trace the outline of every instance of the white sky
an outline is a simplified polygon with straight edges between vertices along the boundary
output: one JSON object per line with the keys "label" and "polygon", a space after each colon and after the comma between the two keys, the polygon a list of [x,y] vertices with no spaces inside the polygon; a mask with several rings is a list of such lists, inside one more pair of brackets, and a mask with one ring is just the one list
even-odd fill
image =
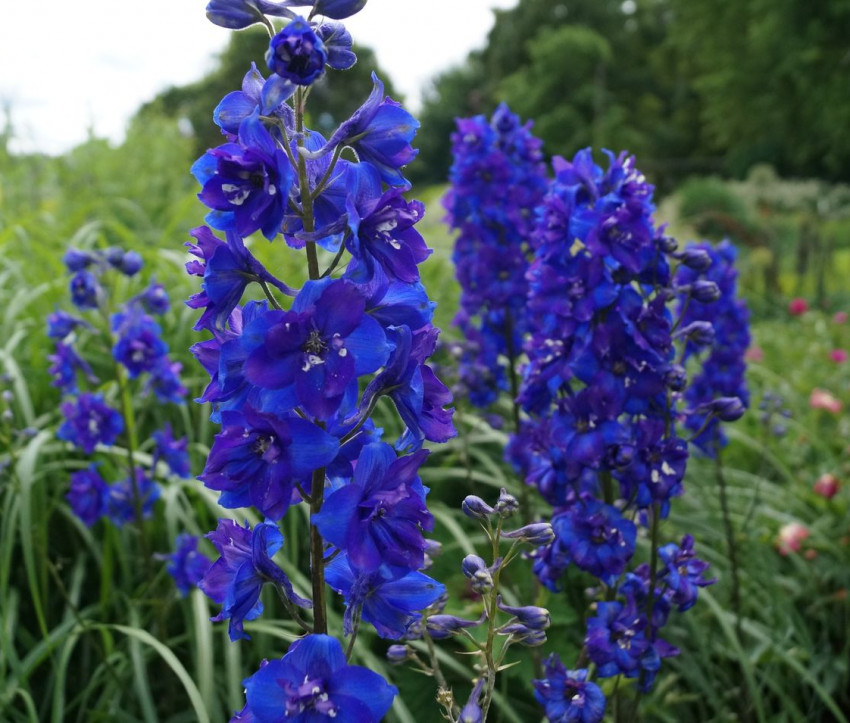
{"label": "white sky", "polygon": [[[231,31],[212,25],[204,16],[205,0],[0,0],[0,106],[10,103],[16,132],[15,149],[60,153],[85,140],[89,127],[99,136],[121,141],[127,120],[140,105],[170,85],[180,85],[196,80],[213,66],[214,55],[224,47]],[[396,87],[406,95],[411,110],[418,108],[420,92],[437,72],[461,61],[471,49],[482,47],[493,20],[492,8],[511,8],[519,0],[369,0],[363,11],[344,22],[357,42],[371,46]]]}

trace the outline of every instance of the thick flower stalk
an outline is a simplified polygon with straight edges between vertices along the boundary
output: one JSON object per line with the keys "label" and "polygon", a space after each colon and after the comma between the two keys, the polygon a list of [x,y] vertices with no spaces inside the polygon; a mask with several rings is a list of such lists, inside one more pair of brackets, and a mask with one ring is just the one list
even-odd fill
{"label": "thick flower stalk", "polygon": [[532,253],[529,242],[534,223],[534,209],[541,202],[547,188],[546,167],[542,160],[541,141],[530,134],[531,123],[521,124],[519,118],[502,103],[489,121],[482,116],[457,120],[457,130],[452,136],[454,161],[450,174],[451,189],[443,200],[449,225],[457,231],[453,259],[461,288],[460,309],[454,321],[464,337],[459,366],[460,381],[472,404],[484,407],[494,402],[501,391],[509,391],[514,398],[517,393],[517,361],[528,329],[526,299],[528,284],[525,275]]}
{"label": "thick flower stalk", "polygon": [[[677,403],[687,381],[674,344],[681,322],[673,319],[669,304],[678,294],[693,302],[708,303],[718,298],[717,284],[702,277],[675,285],[670,267],[675,259],[705,271],[704,257],[675,255],[676,245],[653,223],[652,189],[629,156],[608,154],[608,170],[596,166],[588,149],[569,160],[554,159],[555,178],[537,216],[533,239],[535,256],[527,275],[530,335],[524,347],[528,358],[519,397],[526,414],[520,433],[513,437],[507,453],[526,479],[553,507],[554,542],[539,549],[534,570],[545,586],[558,590],[562,574],[573,566],[600,580],[602,598],[589,621],[582,662],[591,661],[594,668],[568,671],[554,658],[547,665],[545,678],[536,683],[538,696],[551,720],[601,721],[605,704],[591,678],[620,676],[637,680],[641,690],[649,690],[663,658],[677,652],[657,635],[674,606],[682,611],[694,603],[697,589],[709,582],[702,576],[706,566],[693,557],[692,538],[663,548],[659,542],[659,522],[667,516],[672,499],[680,494],[688,455],[687,441],[676,431]],[[651,562],[635,568],[633,562],[638,526],[647,526],[651,545]],[[678,563],[664,567],[668,558]]]}
{"label": "thick flower stalk", "polygon": [[[237,29],[259,21],[269,29],[268,78],[253,64],[239,89],[225,96],[213,114],[227,142],[203,155],[192,168],[209,211],[206,226],[193,230],[187,271],[201,278],[201,289],[188,303],[202,312],[196,326],[211,335],[191,349],[211,379],[200,400],[211,403],[213,420],[222,424],[200,478],[227,509],[255,507],[266,520],[252,529],[225,519],[210,537],[221,555],[199,585],[222,608],[215,620],[228,619],[231,639],[249,637],[243,624],[263,614],[262,588],[272,586],[295,625],[306,633],[279,661],[270,661],[246,682],[247,706],[235,719],[311,721],[323,716],[361,723],[382,719],[397,691],[375,674],[348,664],[361,624],[371,624],[382,638],[399,639],[421,620],[421,612],[442,596],[444,587],[423,573],[427,544],[422,534],[434,525],[418,470],[428,457],[423,442],[442,442],[454,435],[449,393],[427,364],[439,332],[431,323],[433,307],[419,279],[419,266],[431,253],[415,226],[425,212],[420,202],[407,200],[403,167],[417,155],[411,144],[418,122],[385,93],[377,77],[370,96],[328,139],[306,127],[308,90],[329,69],[347,69],[355,62],[350,35],[338,21],[360,10],[366,1],[268,2],[264,0],[211,1],[206,11],[212,22]],[[274,557],[287,551],[278,524],[298,506],[308,507],[311,591],[296,591]],[[249,236],[257,232],[276,244],[277,253],[302,257],[309,280],[300,288],[291,287],[253,257]],[[385,442],[370,418],[378,403],[394,406],[406,427],[398,439]],[[329,631],[327,587],[341,595],[346,608],[342,631]],[[345,651],[332,633],[347,637]],[[276,30],[272,18],[284,18],[283,28]],[[306,8],[304,18],[292,8]]]}

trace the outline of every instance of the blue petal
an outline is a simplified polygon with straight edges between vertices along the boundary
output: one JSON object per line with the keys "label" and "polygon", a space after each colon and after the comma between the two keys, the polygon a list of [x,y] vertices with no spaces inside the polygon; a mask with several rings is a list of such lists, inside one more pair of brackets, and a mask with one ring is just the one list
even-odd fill
{"label": "blue petal", "polygon": [[289,449],[293,470],[299,474],[307,473],[329,464],[337,455],[339,448],[339,440],[308,421],[299,419],[293,419],[288,422],[292,437]]}
{"label": "blue petal", "polygon": [[355,365],[355,371],[358,376],[376,371],[387,362],[392,347],[387,341],[385,333],[380,324],[367,314],[356,329],[345,338],[345,346],[354,357]]}
{"label": "blue petal", "polygon": [[264,115],[268,115],[295,93],[296,85],[276,74],[272,74],[265,82],[262,89],[261,98],[261,111]]}
{"label": "blue petal", "polygon": [[247,97],[245,93],[240,91],[233,91],[225,96],[214,110],[213,118],[215,123],[223,129],[231,133],[236,134],[242,121],[253,113],[257,103]]}

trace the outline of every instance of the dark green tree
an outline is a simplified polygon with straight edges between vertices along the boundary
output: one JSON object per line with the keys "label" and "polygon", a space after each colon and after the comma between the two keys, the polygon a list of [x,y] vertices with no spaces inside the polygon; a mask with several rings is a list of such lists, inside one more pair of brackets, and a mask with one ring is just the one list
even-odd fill
{"label": "dark green tree", "polygon": [[850,179],[850,136],[846,131],[850,114],[850,50],[850,2],[846,0],[749,0],[743,3],[726,0],[671,0],[674,22],[669,36],[701,102],[700,119],[710,151],[724,155],[730,171],[741,176],[756,162],[769,162],[785,175],[819,176],[837,180]]}

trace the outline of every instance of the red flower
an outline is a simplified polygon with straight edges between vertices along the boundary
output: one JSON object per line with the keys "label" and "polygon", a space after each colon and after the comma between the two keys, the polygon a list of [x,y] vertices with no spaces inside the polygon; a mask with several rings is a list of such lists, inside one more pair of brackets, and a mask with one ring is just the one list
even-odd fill
{"label": "red flower", "polygon": [[803,314],[809,310],[808,302],[804,299],[799,297],[793,299],[789,304],[788,310],[791,315],[798,316]]}

